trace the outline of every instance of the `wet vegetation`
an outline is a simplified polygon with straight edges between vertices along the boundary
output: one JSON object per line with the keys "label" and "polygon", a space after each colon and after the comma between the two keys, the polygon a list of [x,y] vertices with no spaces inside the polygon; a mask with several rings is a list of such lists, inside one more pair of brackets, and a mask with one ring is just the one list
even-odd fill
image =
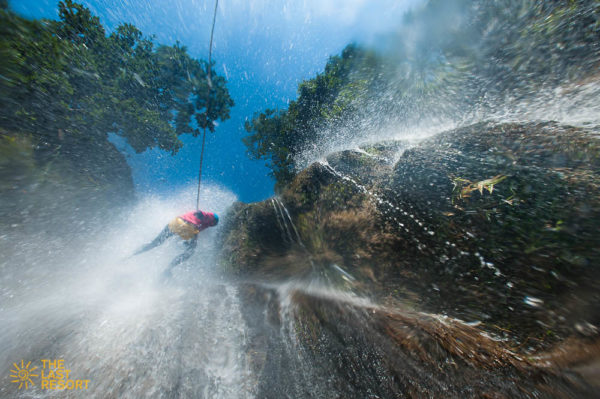
{"label": "wet vegetation", "polygon": [[[213,70],[210,86],[206,78],[208,65],[205,61],[192,59],[180,43],[171,46],[159,45],[131,24],[121,24],[111,32],[107,32],[98,18],[82,5],[67,0],[58,4],[59,20],[28,20],[13,13],[5,3],[0,10],[0,109],[1,193],[12,201],[2,202],[2,223],[11,222],[18,210],[14,204],[20,203],[19,209],[30,213],[37,209],[46,209],[47,213],[59,212],[60,206],[50,206],[27,198],[44,198],[63,191],[63,197],[76,200],[69,203],[69,208],[95,208],[108,202],[114,206],[133,197],[131,174],[124,157],[109,140],[110,133],[122,137],[137,153],[155,147],[174,153],[183,145],[177,137],[183,134],[197,135],[203,127],[214,130],[214,120],[227,120],[233,103],[225,86],[226,81]],[[212,99],[207,109],[207,96]]]}
{"label": "wet vegetation", "polygon": [[251,158],[266,160],[280,190],[304,165],[300,161],[302,152],[327,142],[327,136],[345,130],[358,137],[366,130],[376,131],[389,125],[403,125],[426,120],[461,120],[473,112],[491,112],[508,100],[534,99],[540,91],[595,76],[600,62],[600,26],[599,22],[600,4],[593,0],[553,1],[520,0],[512,1],[431,0],[407,14],[397,33],[381,39],[376,50],[353,44],[329,60],[323,72],[299,85],[297,98],[287,109],[269,110],[256,114],[245,126],[249,134],[244,140]]}

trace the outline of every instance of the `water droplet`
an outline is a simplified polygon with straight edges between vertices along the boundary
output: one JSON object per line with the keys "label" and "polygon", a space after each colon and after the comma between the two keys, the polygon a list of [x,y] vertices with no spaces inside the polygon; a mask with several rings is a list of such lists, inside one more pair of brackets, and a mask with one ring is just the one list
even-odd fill
{"label": "water droplet", "polygon": [[530,296],[526,296],[524,299],[524,303],[525,303],[530,306],[535,307],[539,307],[543,304],[543,300]]}

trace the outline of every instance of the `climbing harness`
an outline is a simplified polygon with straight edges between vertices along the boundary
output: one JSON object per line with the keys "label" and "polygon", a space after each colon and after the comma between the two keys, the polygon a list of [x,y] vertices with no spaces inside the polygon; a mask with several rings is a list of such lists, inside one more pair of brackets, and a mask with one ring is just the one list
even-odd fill
{"label": "climbing harness", "polygon": [[206,127],[208,123],[208,115],[210,108],[210,101],[212,85],[211,76],[211,70],[212,48],[214,31],[216,19],[218,4],[218,0],[215,0],[215,5],[212,24],[210,39],[209,50],[208,65],[207,67],[208,71],[207,73],[208,93],[206,105],[206,112],[205,123],[203,129],[203,134],[201,152],[199,167],[198,184],[197,194],[196,209],[199,209],[199,200],[201,184],[202,176],[202,169],[204,149],[205,145]]}

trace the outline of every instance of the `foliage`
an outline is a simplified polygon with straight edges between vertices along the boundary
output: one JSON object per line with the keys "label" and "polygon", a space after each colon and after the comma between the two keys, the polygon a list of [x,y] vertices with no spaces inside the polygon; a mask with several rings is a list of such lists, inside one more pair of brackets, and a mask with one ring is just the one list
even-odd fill
{"label": "foliage", "polygon": [[495,106],[506,97],[519,98],[538,93],[539,88],[560,85],[566,81],[582,79],[595,72],[600,61],[600,2],[596,0],[547,1],[533,0],[429,0],[422,6],[407,13],[397,33],[378,44],[385,51],[381,54],[353,45],[347,47],[341,54],[330,59],[323,72],[299,85],[297,100],[291,102],[287,110],[267,110],[254,116],[245,126],[249,134],[244,140],[251,158],[267,160],[279,187],[290,181],[294,174],[296,157],[316,142],[317,132],[335,131],[332,126],[349,125],[356,130],[357,120],[368,119],[372,124],[402,121],[448,118],[459,118],[475,105],[481,108]]}
{"label": "foliage", "polygon": [[492,194],[494,190],[494,186],[507,178],[507,176],[501,175],[496,175],[494,177],[476,182],[471,182],[470,180],[459,177],[452,178],[452,182],[454,187],[453,192],[453,198],[460,199],[470,197],[472,192],[479,191],[480,195],[483,195],[485,189],[491,194]]}
{"label": "foliage", "polygon": [[251,134],[243,139],[250,156],[255,159],[267,159],[273,175],[280,186],[290,181],[294,174],[294,157],[306,146],[314,142],[319,129],[342,121],[357,110],[363,100],[369,96],[380,81],[377,71],[378,61],[374,52],[365,50],[355,45],[348,45],[339,56],[330,57],[323,73],[318,74],[315,78],[302,82],[299,86],[297,100],[290,102],[288,110],[267,110],[254,116],[251,121],[246,122],[245,128]]}
{"label": "foliage", "polygon": [[[177,136],[187,133],[197,135],[203,126],[214,131],[214,120],[227,120],[233,102],[225,86],[225,79],[212,72],[212,85],[207,83],[207,62],[190,58],[185,47],[178,43],[172,46],[157,45],[131,24],[121,24],[111,34],[106,33],[98,17],[93,16],[88,8],[69,0],[59,2],[59,21],[23,19],[4,7],[0,10],[0,127],[5,134],[31,134],[39,154],[59,152],[70,157],[85,157],[93,144],[104,145],[110,132],[123,136],[138,153],[153,146],[174,153],[182,146]],[[207,110],[207,96],[212,99]]]}

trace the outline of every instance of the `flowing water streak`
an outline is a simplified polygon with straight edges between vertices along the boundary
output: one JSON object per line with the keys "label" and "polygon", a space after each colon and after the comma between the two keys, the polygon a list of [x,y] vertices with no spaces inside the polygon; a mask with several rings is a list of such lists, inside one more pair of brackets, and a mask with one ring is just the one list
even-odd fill
{"label": "flowing water streak", "polygon": [[[273,198],[274,203],[278,205],[284,224],[291,239],[291,234],[288,227],[288,221],[295,234],[296,238],[296,243],[302,247],[302,248],[306,249],[306,248],[290,215],[289,212],[279,197]],[[287,217],[287,222],[285,221]]]}
{"label": "flowing water streak", "polygon": [[270,201],[273,207],[276,216],[276,220],[279,227],[282,233],[282,238],[284,242],[291,244],[293,241],[285,220],[279,208],[277,203],[273,197]]}
{"label": "flowing water streak", "polygon": [[285,242],[286,233],[290,243],[294,243],[290,229],[290,225],[296,237],[295,243],[299,245],[305,254],[307,259],[311,266],[311,271],[309,279],[315,279],[320,281],[324,280],[333,285],[343,280],[351,283],[356,280],[353,276],[337,264],[323,265],[319,269],[314,261],[313,256],[304,243],[298,231],[288,210],[280,197],[275,197],[270,200],[275,210],[277,222],[284,233],[284,240]]}
{"label": "flowing water streak", "polygon": [[334,301],[349,309],[353,306],[361,308],[367,308],[376,306],[368,298],[357,295],[353,292],[334,288],[327,279],[323,279],[320,275],[313,274],[307,279],[287,281],[279,284],[262,284],[263,288],[275,290],[278,305],[280,325],[278,341],[282,346],[284,362],[292,363],[286,365],[287,371],[282,373],[289,373],[291,377],[284,384],[291,384],[294,392],[290,397],[305,397],[328,398],[336,395],[336,390],[334,386],[336,375],[327,376],[328,371],[319,369],[314,363],[314,355],[306,345],[305,338],[302,337],[302,332],[311,327],[301,318],[302,310],[297,301],[297,295],[307,295]]}

